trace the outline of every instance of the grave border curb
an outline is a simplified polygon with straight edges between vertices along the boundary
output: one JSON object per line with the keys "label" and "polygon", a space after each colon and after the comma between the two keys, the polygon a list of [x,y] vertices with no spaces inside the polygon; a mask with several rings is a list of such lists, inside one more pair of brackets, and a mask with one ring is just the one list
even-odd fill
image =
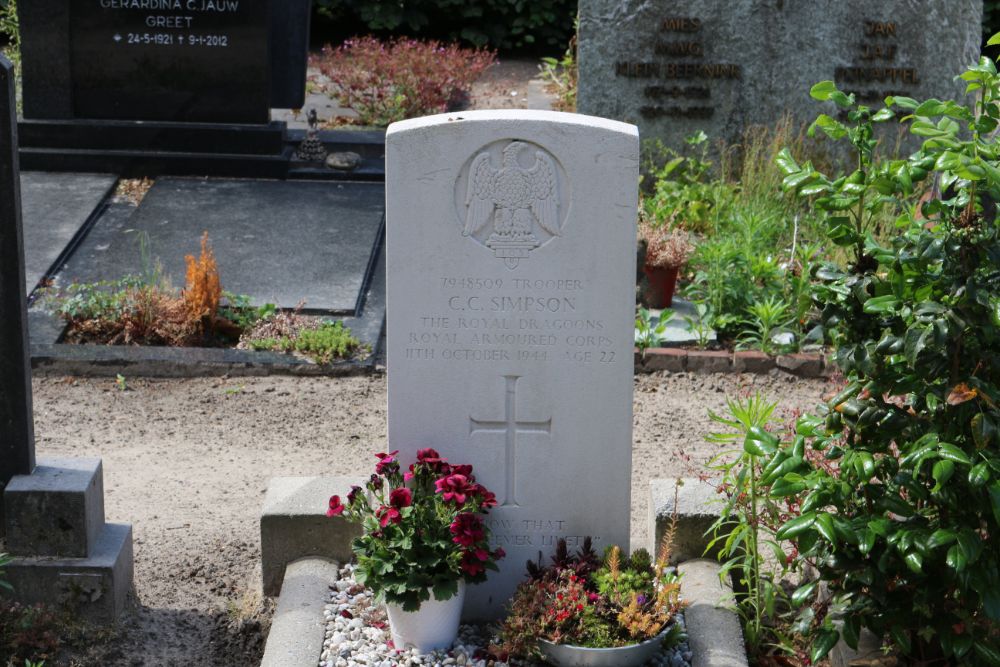
{"label": "grave border curb", "polygon": [[346,360],[325,364],[287,354],[220,348],[131,347],[65,344],[31,344],[31,365],[34,372],[41,375],[93,377],[114,377],[118,375],[165,378],[216,377],[222,376],[243,377],[279,375],[304,376],[341,376],[358,375],[372,372],[376,365],[374,353],[362,360]]}
{"label": "grave border curb", "polygon": [[759,351],[726,351],[700,350],[672,347],[660,347],[643,350],[634,348],[635,374],[646,374],[658,371],[665,371],[673,373],[741,373],[768,374],[776,370],[791,374],[801,378],[829,378],[838,370],[832,359],[821,353],[793,353],[771,356]]}

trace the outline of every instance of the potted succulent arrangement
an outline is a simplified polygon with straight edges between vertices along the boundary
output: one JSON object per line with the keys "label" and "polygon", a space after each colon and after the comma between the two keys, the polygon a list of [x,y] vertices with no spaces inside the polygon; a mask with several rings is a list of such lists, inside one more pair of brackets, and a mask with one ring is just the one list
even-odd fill
{"label": "potted succulent arrangement", "polygon": [[645,244],[645,259],[643,263],[643,271],[649,283],[647,298],[648,306],[655,308],[667,308],[671,306],[680,269],[685,265],[695,250],[688,232],[678,227],[668,228],[654,224],[650,216],[644,209],[640,214],[639,230],[640,240]]}
{"label": "potted succulent arrangement", "polygon": [[683,642],[683,628],[675,619],[682,608],[679,575],[669,566],[669,546],[662,547],[655,563],[646,549],[639,549],[626,557],[617,546],[608,547],[603,558],[597,556],[588,537],[576,554],[569,554],[565,539],[559,542],[550,566],[545,567],[540,556],[538,563],[528,562],[528,579],[519,585],[502,628],[499,652],[507,657],[540,658],[557,667],[637,667],[645,664],[664,648]]}
{"label": "potted succulent arrangement", "polygon": [[456,638],[467,584],[485,581],[487,570],[497,570],[496,561],[504,557],[503,549],[489,549],[489,530],[482,516],[498,504],[494,494],[476,482],[471,465],[451,465],[432,448],[418,450],[416,462],[404,473],[395,452],[378,454],[374,473],[364,487],[353,486],[345,502],[336,494],[329,499],[328,516],[341,516],[363,527],[363,534],[354,540],[353,549],[357,559],[356,575],[358,582],[369,587],[386,604],[393,643],[396,649],[416,648],[422,653],[450,647]]}

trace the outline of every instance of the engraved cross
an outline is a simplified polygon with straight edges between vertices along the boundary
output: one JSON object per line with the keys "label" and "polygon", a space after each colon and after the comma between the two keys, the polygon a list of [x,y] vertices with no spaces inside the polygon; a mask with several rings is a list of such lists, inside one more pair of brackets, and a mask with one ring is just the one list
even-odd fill
{"label": "engraved cross", "polygon": [[502,505],[506,507],[517,507],[516,494],[516,469],[517,439],[519,434],[543,434],[551,437],[551,418],[545,421],[518,421],[517,416],[516,388],[520,376],[509,375],[503,376],[506,382],[505,403],[505,415],[502,421],[482,421],[470,416],[470,435],[481,433],[503,433],[506,439],[506,472],[505,497]]}

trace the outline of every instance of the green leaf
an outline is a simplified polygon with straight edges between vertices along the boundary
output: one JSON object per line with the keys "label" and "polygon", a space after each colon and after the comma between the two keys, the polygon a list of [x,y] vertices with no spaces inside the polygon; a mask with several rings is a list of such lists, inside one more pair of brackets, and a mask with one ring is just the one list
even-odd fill
{"label": "green leaf", "polygon": [[744,451],[755,456],[765,456],[775,452],[780,441],[776,436],[755,425],[748,430],[744,443]]}
{"label": "green leaf", "polygon": [[969,473],[968,478],[969,484],[974,487],[982,487],[990,480],[991,474],[989,465],[985,461],[972,467]]}
{"label": "green leaf", "polygon": [[944,459],[967,465],[971,465],[972,463],[971,459],[959,448],[954,445],[946,443],[941,443],[939,446],[939,456]]}
{"label": "green leaf", "polygon": [[994,518],[1000,524],[1000,481],[993,483],[989,488],[989,493],[991,501]]}
{"label": "green leaf", "polygon": [[860,617],[856,615],[849,615],[844,618],[841,633],[844,640],[850,648],[857,650],[859,641],[861,625]]}
{"label": "green leaf", "polygon": [[1000,665],[1000,654],[994,646],[978,641],[974,641],[973,648],[976,654],[985,661],[985,663],[994,667]]}
{"label": "green leaf", "polygon": [[810,96],[819,101],[827,101],[833,93],[838,91],[836,84],[832,81],[827,80],[815,84],[810,90]]}
{"label": "green leaf", "polygon": [[954,545],[948,549],[946,560],[946,564],[951,568],[957,572],[962,572],[966,568],[968,561],[962,549],[958,545]]}
{"label": "green leaf", "polygon": [[838,543],[838,540],[832,515],[825,513],[821,513],[816,516],[815,526],[822,536],[835,547]]}
{"label": "green leaf", "polygon": [[829,653],[839,640],[839,634],[836,630],[824,629],[819,632],[819,636],[813,641],[810,652],[810,657],[812,664],[816,664]]}
{"label": "green leaf", "polygon": [[990,37],[990,38],[987,42],[987,46],[993,46],[1000,45],[1000,33],[997,33]]}
{"label": "green leaf", "polygon": [[907,554],[904,559],[909,569],[915,573],[922,573],[922,567],[923,559],[919,552],[914,551]]}
{"label": "green leaf", "polygon": [[800,516],[793,519],[781,526],[775,535],[778,540],[793,539],[801,535],[812,528],[816,521],[816,517],[815,513],[805,513]]}
{"label": "green leaf", "polygon": [[899,304],[899,300],[893,295],[885,295],[868,299],[865,303],[863,307],[864,312],[868,314],[884,314],[895,310]]}
{"label": "green leaf", "polygon": [[811,600],[818,585],[818,581],[815,581],[798,588],[793,592],[791,599],[794,605],[797,607]]}
{"label": "green leaf", "polygon": [[940,491],[943,486],[948,482],[953,475],[955,470],[955,464],[952,460],[942,459],[935,463],[932,470],[932,476],[936,483],[932,491],[936,493]]}

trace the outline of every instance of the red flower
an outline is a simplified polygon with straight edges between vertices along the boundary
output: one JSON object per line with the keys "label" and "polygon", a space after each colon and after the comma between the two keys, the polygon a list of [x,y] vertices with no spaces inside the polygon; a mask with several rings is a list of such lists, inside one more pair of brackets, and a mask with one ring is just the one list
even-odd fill
{"label": "red flower", "polygon": [[474,493],[481,497],[480,503],[480,507],[483,511],[497,506],[498,502],[497,503],[496,495],[488,490],[483,486],[477,483],[474,488]]}
{"label": "red flower", "polygon": [[503,559],[506,555],[505,551],[502,547],[498,547],[492,554],[495,560],[499,560]]}
{"label": "red flower", "polygon": [[472,472],[473,468],[472,465],[464,464],[456,465],[451,467],[451,474],[463,475],[471,482],[475,481]]}
{"label": "red flower", "polygon": [[376,516],[379,520],[381,528],[384,528],[390,524],[397,524],[402,521],[402,517],[397,508],[384,506],[376,512]]}
{"label": "red flower", "polygon": [[460,567],[468,576],[476,576],[486,571],[485,568],[481,562],[474,553],[466,552],[463,555]]}
{"label": "red flower", "polygon": [[350,491],[347,497],[348,505],[353,505],[358,497],[358,494],[362,492],[362,488],[358,486],[352,486]]}
{"label": "red flower", "polygon": [[392,471],[394,469],[398,469],[398,463],[396,457],[400,450],[396,450],[389,453],[377,453],[376,456],[379,460],[375,467],[376,473],[381,474]]}
{"label": "red flower", "polygon": [[327,517],[339,516],[344,512],[345,508],[341,501],[340,497],[337,495],[333,495],[329,500],[329,507],[326,513]]}
{"label": "red flower", "polygon": [[445,501],[452,501],[460,505],[465,503],[468,496],[475,492],[475,487],[470,484],[468,478],[463,475],[452,474],[438,479],[435,483],[436,489],[438,493],[442,493]]}
{"label": "red flower", "polygon": [[482,540],[485,536],[481,519],[473,514],[467,513],[463,513],[458,515],[450,527],[450,531],[453,536],[453,542],[466,547],[470,547]]}
{"label": "red flower", "polygon": [[390,504],[393,508],[401,509],[412,505],[412,493],[410,489],[406,488],[399,488],[391,490],[389,498]]}
{"label": "red flower", "polygon": [[417,455],[417,463],[410,466],[410,472],[413,473],[416,465],[423,465],[436,474],[445,475],[450,473],[451,468],[445,459],[441,457],[437,451],[431,448],[419,449]]}

